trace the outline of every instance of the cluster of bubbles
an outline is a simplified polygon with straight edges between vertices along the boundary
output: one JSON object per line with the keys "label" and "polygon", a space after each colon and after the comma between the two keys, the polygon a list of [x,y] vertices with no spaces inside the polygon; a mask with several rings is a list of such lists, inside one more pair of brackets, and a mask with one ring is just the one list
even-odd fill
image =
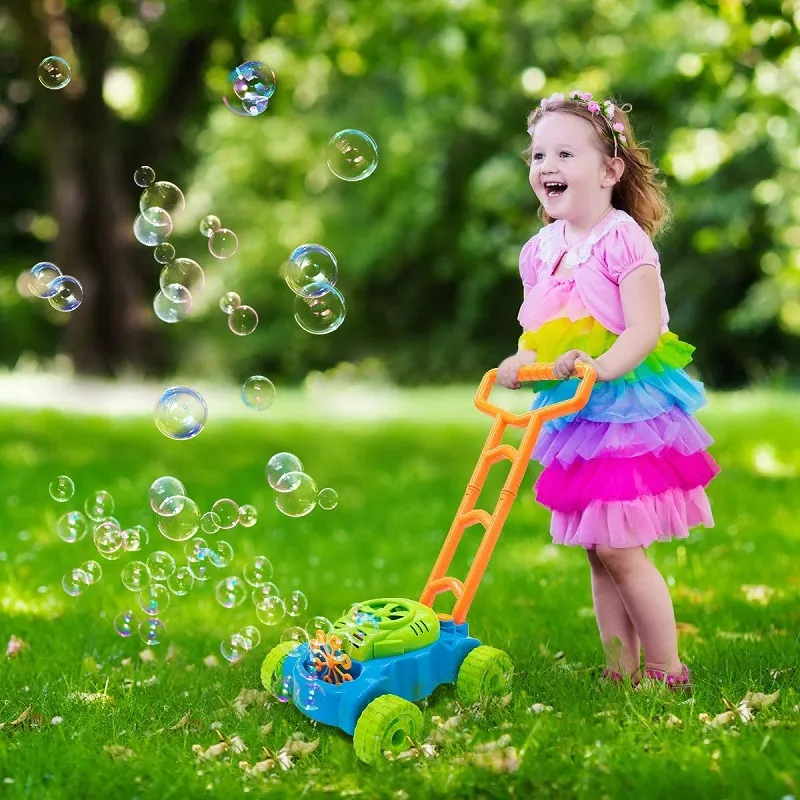
{"label": "cluster of bubbles", "polygon": [[37,74],[39,82],[46,88],[52,90],[58,90],[64,88],[69,82],[71,78],[71,69],[67,61],[60,57],[56,56],[48,56],[41,61],[38,67]]}
{"label": "cluster of bubbles", "polygon": [[214,215],[207,215],[200,222],[200,231],[208,240],[208,250],[216,258],[222,260],[232,257],[238,249],[238,238],[232,230],[223,227],[220,218]]}
{"label": "cluster of bubbles", "polygon": [[354,129],[345,129],[334,134],[327,145],[327,166],[336,177],[349,182],[364,180],[374,172],[378,164],[378,150],[377,145],[370,135],[362,131]]}
{"label": "cluster of bubbles", "polygon": [[239,116],[254,117],[266,111],[269,101],[276,89],[276,80],[274,72],[268,65],[259,61],[248,61],[239,65],[229,74],[226,93],[223,97],[223,102],[228,109]]}
{"label": "cluster of bubbles", "polygon": [[221,311],[227,315],[229,329],[234,333],[240,336],[248,335],[255,331],[259,320],[257,312],[250,306],[242,304],[240,294],[229,290],[220,298],[219,305]]}
{"label": "cluster of bubbles", "polygon": [[276,506],[284,515],[292,517],[301,517],[310,513],[317,505],[324,510],[332,510],[338,503],[338,496],[335,490],[331,488],[318,489],[316,482],[304,471],[303,464],[297,456],[289,452],[279,452],[271,457],[267,463],[265,471],[267,482],[274,491],[274,499]]}
{"label": "cluster of bubbles", "polygon": [[46,299],[53,308],[61,312],[69,312],[79,308],[83,299],[83,288],[80,282],[74,277],[62,274],[61,270],[52,262],[40,262],[33,266],[28,275],[27,283],[29,291],[38,298]]}
{"label": "cluster of bubbles", "polygon": [[344,321],[346,312],[344,296],[334,287],[338,276],[338,263],[333,253],[324,246],[312,243],[298,246],[281,266],[281,275],[295,296],[293,309],[295,322],[304,330],[311,334],[320,335],[328,334],[338,329]]}

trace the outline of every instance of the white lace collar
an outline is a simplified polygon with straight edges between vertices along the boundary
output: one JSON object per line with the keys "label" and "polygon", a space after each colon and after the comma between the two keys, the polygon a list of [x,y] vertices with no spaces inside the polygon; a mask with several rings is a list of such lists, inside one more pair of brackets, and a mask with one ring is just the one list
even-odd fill
{"label": "white lace collar", "polygon": [[634,221],[630,215],[620,209],[613,209],[594,226],[585,237],[572,245],[567,245],[564,238],[565,220],[558,220],[544,227],[539,234],[538,257],[552,272],[561,256],[566,250],[565,266],[576,269],[588,259],[595,244],[612,229],[618,225],[630,221]]}

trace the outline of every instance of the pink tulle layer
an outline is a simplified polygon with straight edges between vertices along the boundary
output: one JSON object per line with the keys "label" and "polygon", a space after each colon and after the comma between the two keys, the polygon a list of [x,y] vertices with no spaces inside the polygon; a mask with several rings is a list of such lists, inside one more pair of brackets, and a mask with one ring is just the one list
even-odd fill
{"label": "pink tulle layer", "polygon": [[690,528],[700,525],[710,528],[714,525],[713,515],[704,488],[698,487],[687,492],[677,489],[672,489],[658,495],[641,497],[636,500],[610,503],[595,501],[580,512],[566,513],[555,511],[552,516],[550,532],[554,543],[577,546],[593,549],[598,545],[620,548],[640,546],[647,547],[656,541],[667,542],[673,538],[688,539]]}
{"label": "pink tulle layer", "polygon": [[713,458],[705,451],[684,455],[673,449],[669,449],[659,456],[650,453],[630,458],[599,457],[590,461],[579,460],[566,467],[554,463],[544,469],[534,486],[538,502],[553,510],[566,513],[581,512],[593,502],[631,501],[644,496],[660,495],[670,490],[688,491],[707,485],[720,470]]}
{"label": "pink tulle layer", "polygon": [[578,417],[569,425],[559,430],[553,423],[545,423],[535,446],[532,457],[546,467],[555,462],[565,467],[579,459],[588,460],[603,457],[630,458],[646,454],[659,456],[671,449],[683,455],[688,455],[707,449],[714,441],[697,420],[689,415],[678,405],[666,412],[648,420],[621,423],[592,421]]}

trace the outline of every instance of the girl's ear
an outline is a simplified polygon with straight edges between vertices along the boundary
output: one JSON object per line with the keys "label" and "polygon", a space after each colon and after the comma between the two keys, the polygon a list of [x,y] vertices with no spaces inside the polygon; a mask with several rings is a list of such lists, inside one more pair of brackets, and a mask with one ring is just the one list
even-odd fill
{"label": "girl's ear", "polygon": [[625,167],[624,161],[618,157],[613,157],[606,162],[606,168],[604,184],[608,187],[618,183],[624,173]]}

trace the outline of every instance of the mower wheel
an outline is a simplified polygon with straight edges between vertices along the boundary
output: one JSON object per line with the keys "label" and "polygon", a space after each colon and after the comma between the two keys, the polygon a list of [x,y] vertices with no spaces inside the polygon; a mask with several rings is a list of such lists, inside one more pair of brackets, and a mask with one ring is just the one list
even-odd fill
{"label": "mower wheel", "polygon": [[387,694],[378,697],[368,704],[358,719],[355,729],[353,739],[355,754],[364,762],[371,765],[379,765],[383,758],[383,753],[388,750],[395,755],[410,748],[407,736],[415,740],[422,728],[423,719],[421,710],[411,702],[398,696]]}
{"label": "mower wheel", "polygon": [[509,689],[513,672],[513,664],[509,656],[503,651],[484,645],[480,645],[469,653],[462,663],[457,676],[456,689],[459,697],[464,703],[471,705],[479,700],[488,696],[504,695]]}
{"label": "mower wheel", "polygon": [[283,664],[287,656],[298,646],[297,642],[290,641],[280,643],[270,650],[263,661],[261,669],[261,682],[265,689],[269,691],[273,691],[275,683],[281,675]]}

